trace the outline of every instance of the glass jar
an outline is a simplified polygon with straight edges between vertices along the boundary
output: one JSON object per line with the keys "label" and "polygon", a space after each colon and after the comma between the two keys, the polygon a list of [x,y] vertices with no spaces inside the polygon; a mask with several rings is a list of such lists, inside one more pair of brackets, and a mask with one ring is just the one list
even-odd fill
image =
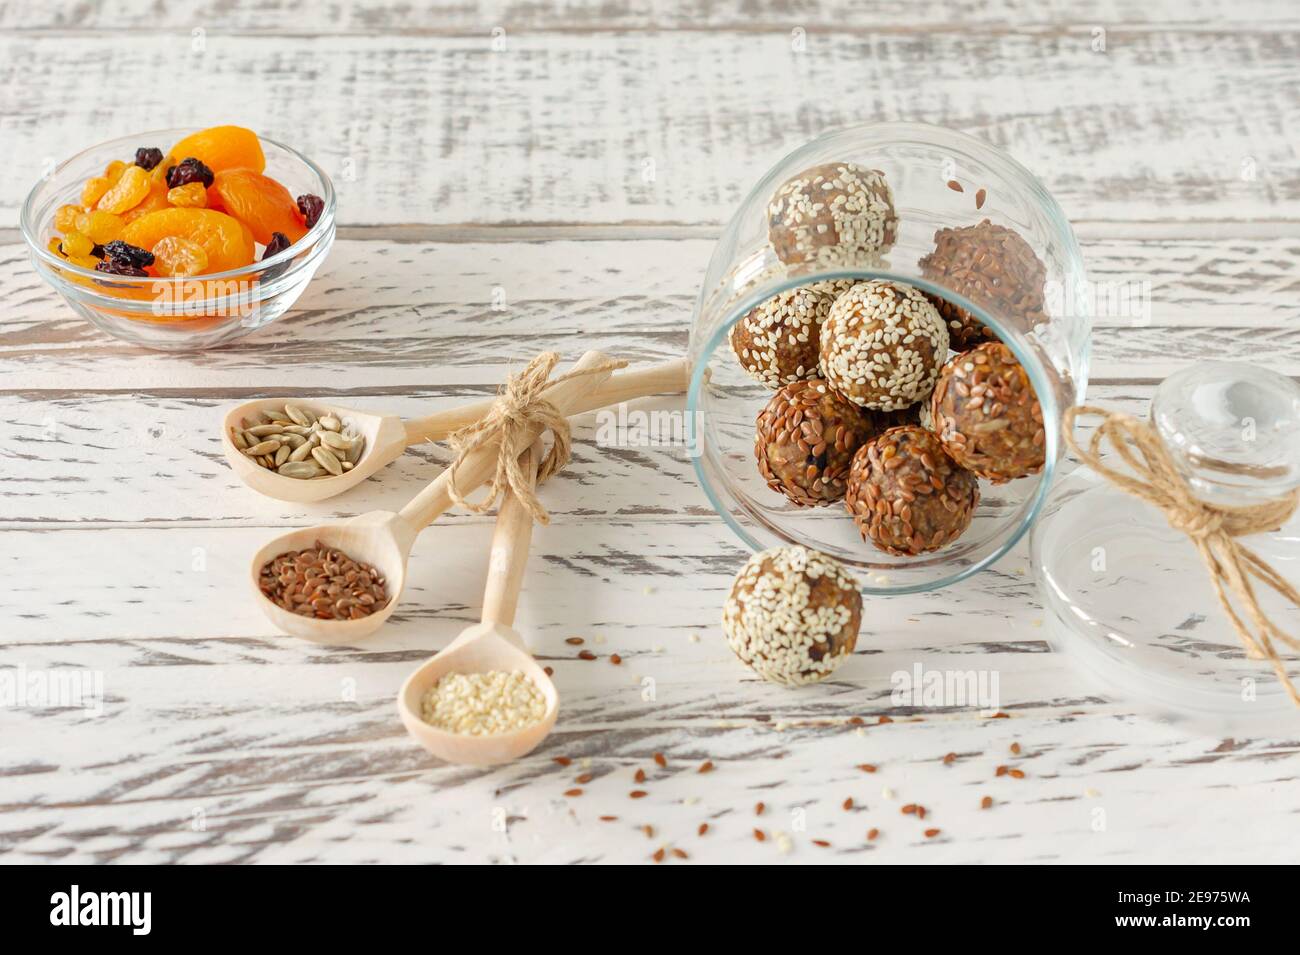
{"label": "glass jar", "polygon": [[[1250,658],[1218,599],[1206,564],[1189,536],[1171,526],[1163,512],[1081,467],[1054,488],[1030,541],[1049,643],[1110,695],[1125,700],[1147,713],[1203,731],[1220,733],[1257,724],[1292,725],[1300,715],[1268,661]],[[1204,362],[1174,374],[1157,387],[1148,418],[1193,494],[1205,502],[1221,506],[1244,506],[1277,499],[1300,487],[1300,385],[1279,374],[1243,364]],[[1278,529],[1237,539],[1294,586],[1300,581],[1300,514]],[[1300,639],[1300,608],[1256,580],[1253,589],[1264,613],[1282,630]],[[1294,683],[1300,684],[1300,658],[1280,641],[1274,643]],[[1107,465],[1124,469],[1108,454]]]}
{"label": "glass jar", "polygon": [[[1061,208],[1031,173],[1000,150],[971,136],[929,125],[890,123],[852,127],[824,135],[785,156],[751,191],[717,242],[699,297],[689,343],[693,374],[687,402],[697,435],[694,459],[697,475],[714,508],[747,545],[756,550],[789,543],[811,546],[857,568],[864,593],[912,593],[946,586],[996,562],[1026,532],[1040,510],[1056,467],[1062,410],[1081,401],[1086,384],[1091,320],[1081,252]],[[1037,475],[997,485],[981,481],[981,500],[964,535],[937,551],[914,556],[892,556],[863,541],[842,503],[827,507],[799,507],[768,487],[754,462],[755,420],[773,392],[747,375],[729,345],[729,332],[751,309],[784,291],[829,279],[880,279],[906,284],[964,310],[1008,345],[1025,369],[1042,407],[1046,463]],[[812,166],[846,162],[881,173],[888,184],[897,221],[886,247],[857,251],[838,248],[805,262],[782,261],[769,235],[769,203],[779,186]],[[974,227],[985,221],[1018,234],[1037,261],[1033,294],[1042,298],[1032,320],[994,267],[982,282],[966,282],[926,266],[941,231]],[[973,269],[990,264],[977,257]]]}

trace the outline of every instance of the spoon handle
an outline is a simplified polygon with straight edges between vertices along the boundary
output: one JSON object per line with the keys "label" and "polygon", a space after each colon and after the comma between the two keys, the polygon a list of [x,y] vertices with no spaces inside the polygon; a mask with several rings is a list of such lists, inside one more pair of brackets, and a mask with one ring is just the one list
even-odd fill
{"label": "spoon handle", "polygon": [[[677,359],[637,370],[620,372],[613,375],[593,392],[574,404],[568,414],[575,415],[649,395],[682,393],[687,389],[689,382],[689,363],[684,359]],[[461,428],[479,421],[492,409],[495,398],[437,412],[428,416],[404,421],[407,447],[428,440],[440,442]]]}
{"label": "spoon handle", "polygon": [[[482,622],[500,624],[506,627],[513,627],[525,567],[527,562],[534,521],[532,516],[513,493],[508,491],[504,494],[498,513],[491,544],[488,571],[483,601]],[[537,440],[519,459],[521,469],[527,477],[530,489],[536,487],[537,470],[542,457],[541,443]]]}
{"label": "spoon handle", "polygon": [[[453,505],[449,490],[452,470],[450,466],[398,513],[413,535],[431,523]],[[493,441],[468,456],[456,471],[457,482],[462,495],[469,495],[495,474],[500,442]],[[611,373],[605,371],[581,376],[558,383],[546,391],[546,398],[563,414],[571,414],[574,406],[608,379]],[[607,361],[608,357],[597,351],[588,351],[581,357],[572,370],[586,370]],[[541,435],[541,427],[529,428],[527,440],[533,442]]]}

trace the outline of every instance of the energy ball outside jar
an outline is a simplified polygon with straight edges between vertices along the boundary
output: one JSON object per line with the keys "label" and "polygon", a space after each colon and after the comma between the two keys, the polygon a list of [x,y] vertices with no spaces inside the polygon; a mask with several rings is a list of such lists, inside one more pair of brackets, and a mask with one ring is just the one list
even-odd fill
{"label": "energy ball outside jar", "polygon": [[850,466],[857,448],[878,433],[870,418],[859,409],[836,395],[819,378],[791,383],[773,396],[756,420],[755,455],[760,473],[770,488],[783,494],[796,505],[810,507],[827,505],[843,498]]}
{"label": "energy ball outside jar", "polygon": [[882,172],[839,161],[812,167],[789,179],[777,189],[768,205],[769,238],[778,258],[788,265],[811,263],[829,264],[858,262],[892,246],[897,235],[898,223],[891,190]]}
{"label": "energy ball outside jar", "polygon": [[[922,276],[988,309],[1025,332],[1048,320],[1045,308],[1046,267],[1026,241],[1015,231],[985,219],[975,226],[939,229],[935,234],[935,249],[919,261]],[[967,311],[937,296],[928,296],[943,317],[949,329],[952,349],[962,351],[987,341],[998,341],[997,335]]]}
{"label": "energy ball outside jar", "polygon": [[753,555],[737,576],[724,606],[723,627],[728,643],[740,659],[764,679],[791,687],[821,680],[835,670],[853,651],[861,623],[862,599],[855,580],[840,564],[824,554],[801,546],[775,548]]}
{"label": "energy ball outside jar", "polygon": [[916,289],[880,279],[861,283],[837,299],[821,329],[819,366],[822,376],[837,393],[857,405],[881,411],[896,411],[910,406],[930,395],[949,346],[947,327],[935,307]]}
{"label": "energy ball outside jar", "polygon": [[853,461],[845,503],[863,537],[885,552],[900,556],[913,556],[939,549],[959,538],[969,526],[980,496],[977,477],[951,460],[934,434],[916,425],[893,428],[859,449]]}
{"label": "energy ball outside jar", "polygon": [[1039,472],[1045,463],[1045,437],[1041,407],[1026,372],[1008,346],[998,342],[983,344],[952,358],[942,370],[932,398],[930,416],[935,431],[951,458],[981,477],[998,484]]}
{"label": "energy ball outside jar", "polygon": [[834,302],[833,296],[809,287],[788,290],[780,293],[748,312],[730,331],[730,345],[743,369],[753,378],[768,388],[775,390],[788,383],[817,376],[821,325]]}

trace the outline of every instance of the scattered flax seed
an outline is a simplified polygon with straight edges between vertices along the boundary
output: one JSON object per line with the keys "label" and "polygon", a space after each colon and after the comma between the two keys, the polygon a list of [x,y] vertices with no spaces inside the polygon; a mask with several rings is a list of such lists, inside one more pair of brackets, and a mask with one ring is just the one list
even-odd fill
{"label": "scattered flax seed", "polygon": [[666,768],[667,764],[666,758],[662,752],[656,752],[653,756],[654,761],[660,768]]}
{"label": "scattered flax seed", "polygon": [[995,776],[1000,777],[1007,774],[1008,770],[1008,767],[1004,765],[1000,765],[996,767]]}
{"label": "scattered flax seed", "polygon": [[652,857],[655,863],[661,863],[665,857],[665,850],[661,847],[660,849],[656,850]]}
{"label": "scattered flax seed", "polygon": [[574,646],[579,646],[583,645],[585,641],[582,637],[573,636],[565,639],[566,644]]}
{"label": "scattered flax seed", "polygon": [[940,834],[941,830],[937,828],[932,828],[924,830],[924,834],[926,838],[934,838]]}
{"label": "scattered flax seed", "polygon": [[643,798],[649,794],[645,791],[641,790],[634,790],[629,793],[629,798],[636,799]]}
{"label": "scattered flax seed", "polygon": [[648,839],[655,837],[655,830],[653,826],[648,824],[641,827],[644,834]]}
{"label": "scattered flax seed", "polygon": [[689,858],[688,854],[683,850],[679,848],[673,848],[671,851],[676,858],[684,860]]}
{"label": "scattered flax seed", "polygon": [[975,203],[976,210],[981,210],[986,200],[987,194],[986,189],[981,188],[976,192]]}
{"label": "scattered flax seed", "polygon": [[1015,769],[1008,770],[1008,775],[1015,779],[1025,779],[1025,773],[1021,770]]}
{"label": "scattered flax seed", "polygon": [[872,828],[868,830],[866,837],[868,841],[875,841],[879,835],[879,828]]}
{"label": "scattered flax seed", "polygon": [[568,767],[572,762],[571,758],[563,756],[553,757],[554,762],[563,767]]}
{"label": "scattered flax seed", "polygon": [[697,836],[702,836],[706,834],[709,830],[709,825],[706,821],[706,823],[701,823],[697,831]]}
{"label": "scattered flax seed", "polygon": [[991,719],[1008,719],[1011,717],[1006,712],[999,711],[992,714]]}
{"label": "scattered flax seed", "polygon": [[811,840],[814,845],[824,848],[830,847],[831,844],[828,841],[820,839]]}
{"label": "scattered flax seed", "polygon": [[547,666],[543,668],[547,676],[553,676],[554,672],[553,667]]}
{"label": "scattered flax seed", "polygon": [[613,654],[609,657],[611,664],[616,665],[620,665],[622,662],[621,656],[617,654]]}
{"label": "scattered flax seed", "polygon": [[587,650],[579,651],[578,658],[584,660],[591,661],[596,659],[596,655],[592,652]]}
{"label": "scattered flax seed", "polygon": [[1011,753],[1018,755],[1021,753],[1021,745],[1017,742],[1013,742],[1010,747]]}
{"label": "scattered flax seed", "polygon": [[584,790],[580,788],[572,788],[564,792],[565,797],[575,797],[583,795]]}
{"label": "scattered flax seed", "polygon": [[865,763],[863,764],[859,764],[856,768],[867,773],[876,773],[877,767],[873,764]]}
{"label": "scattered flax seed", "polygon": [[766,841],[767,836],[763,830],[756,828],[753,830],[753,834],[756,841],[762,842]]}
{"label": "scattered flax seed", "polygon": [[946,764],[951,764],[957,759],[957,755],[953,752],[950,752],[943,757],[943,762]]}
{"label": "scattered flax seed", "polygon": [[992,807],[994,802],[992,797],[987,795],[982,798],[981,803],[981,809],[988,809]]}
{"label": "scattered flax seed", "polygon": [[705,762],[701,764],[696,772],[703,773],[711,772],[715,768],[713,762],[707,759]]}
{"label": "scattered flax seed", "polygon": [[847,722],[848,725],[854,726],[858,726],[863,725],[864,721],[861,717],[854,716],[850,718]]}
{"label": "scattered flax seed", "polygon": [[854,807],[854,802],[852,797],[848,797],[843,801],[842,808],[846,811],[852,811]]}
{"label": "scattered flax seed", "polygon": [[645,771],[642,769],[638,768],[634,776],[635,782],[639,784],[645,782],[647,777]]}
{"label": "scattered flax seed", "polygon": [[887,724],[893,722],[892,718],[885,716],[881,716],[878,720],[878,724]]}
{"label": "scattered flax seed", "polygon": [[614,815],[603,815],[599,817],[600,821],[609,822],[617,821],[619,817]]}
{"label": "scattered flax seed", "polygon": [[581,785],[584,785],[590,782],[594,779],[594,774],[588,773],[584,773],[575,778],[575,782]]}
{"label": "scattered flax seed", "polygon": [[951,190],[960,193],[965,192],[962,186],[957,180],[949,180],[947,183],[947,187]]}
{"label": "scattered flax seed", "polygon": [[924,806],[918,805],[916,810],[916,814],[919,819],[924,819],[926,815],[927,811]]}
{"label": "scattered flax seed", "polygon": [[901,807],[901,814],[915,814],[917,811],[917,805],[912,802]]}
{"label": "scattered flax seed", "polygon": [[759,801],[755,806],[755,815],[761,816],[764,812],[766,807],[764,802]]}

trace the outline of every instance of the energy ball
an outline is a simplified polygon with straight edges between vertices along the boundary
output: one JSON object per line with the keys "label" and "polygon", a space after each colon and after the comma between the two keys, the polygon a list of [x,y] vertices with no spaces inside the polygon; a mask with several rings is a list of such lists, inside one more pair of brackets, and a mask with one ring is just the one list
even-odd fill
{"label": "energy ball", "polygon": [[859,409],[836,395],[818,378],[788,384],[773,396],[756,420],[755,455],[760,473],[770,488],[783,494],[796,505],[809,507],[826,505],[843,498],[853,455],[862,444],[878,433],[870,418]]}
{"label": "energy ball", "polygon": [[854,459],[844,502],[864,539],[869,540],[879,549],[898,556],[912,556],[940,549],[960,537],[968,527],[979,500],[978,479],[948,456],[935,434],[913,425],[890,429],[858,450]]}
{"label": "energy ball", "polygon": [[776,191],[768,205],[769,238],[778,258],[786,265],[851,263],[870,257],[892,246],[897,235],[898,219],[894,208],[892,192],[882,172],[843,162],[820,165],[806,170],[783,183]]}
{"label": "energy ball", "polygon": [[930,395],[949,346],[947,327],[938,312],[917,289],[881,280],[860,283],[837,299],[821,329],[819,366],[821,375],[837,393],[857,405],[881,411],[896,411],[912,405]]}
{"label": "energy ball", "polygon": [[855,646],[861,622],[862,600],[855,580],[840,564],[822,553],[798,546],[776,548],[753,555],[737,576],[723,610],[723,628],[727,641],[740,660],[766,680],[790,687],[825,679],[850,655]]}
{"label": "energy ball", "polygon": [[[1048,320],[1045,308],[1046,268],[1027,242],[1016,232],[985,219],[975,226],[939,229],[935,234],[935,249],[919,261],[922,276],[986,308],[1025,332]],[[996,334],[977,320],[971,313],[936,296],[928,296],[948,325],[953,350],[963,351],[987,341],[998,341]]]}
{"label": "energy ball", "polygon": [[982,344],[950,360],[942,370],[931,400],[931,423],[948,454],[962,466],[997,484],[1039,472],[1045,463],[1045,438],[1041,407],[1025,370],[1005,344],[995,342]]}
{"label": "energy ball", "polygon": [[730,344],[743,369],[758,382],[773,390],[792,382],[818,376],[820,328],[834,302],[832,295],[808,287],[788,290],[773,297],[747,313],[730,331]]}

